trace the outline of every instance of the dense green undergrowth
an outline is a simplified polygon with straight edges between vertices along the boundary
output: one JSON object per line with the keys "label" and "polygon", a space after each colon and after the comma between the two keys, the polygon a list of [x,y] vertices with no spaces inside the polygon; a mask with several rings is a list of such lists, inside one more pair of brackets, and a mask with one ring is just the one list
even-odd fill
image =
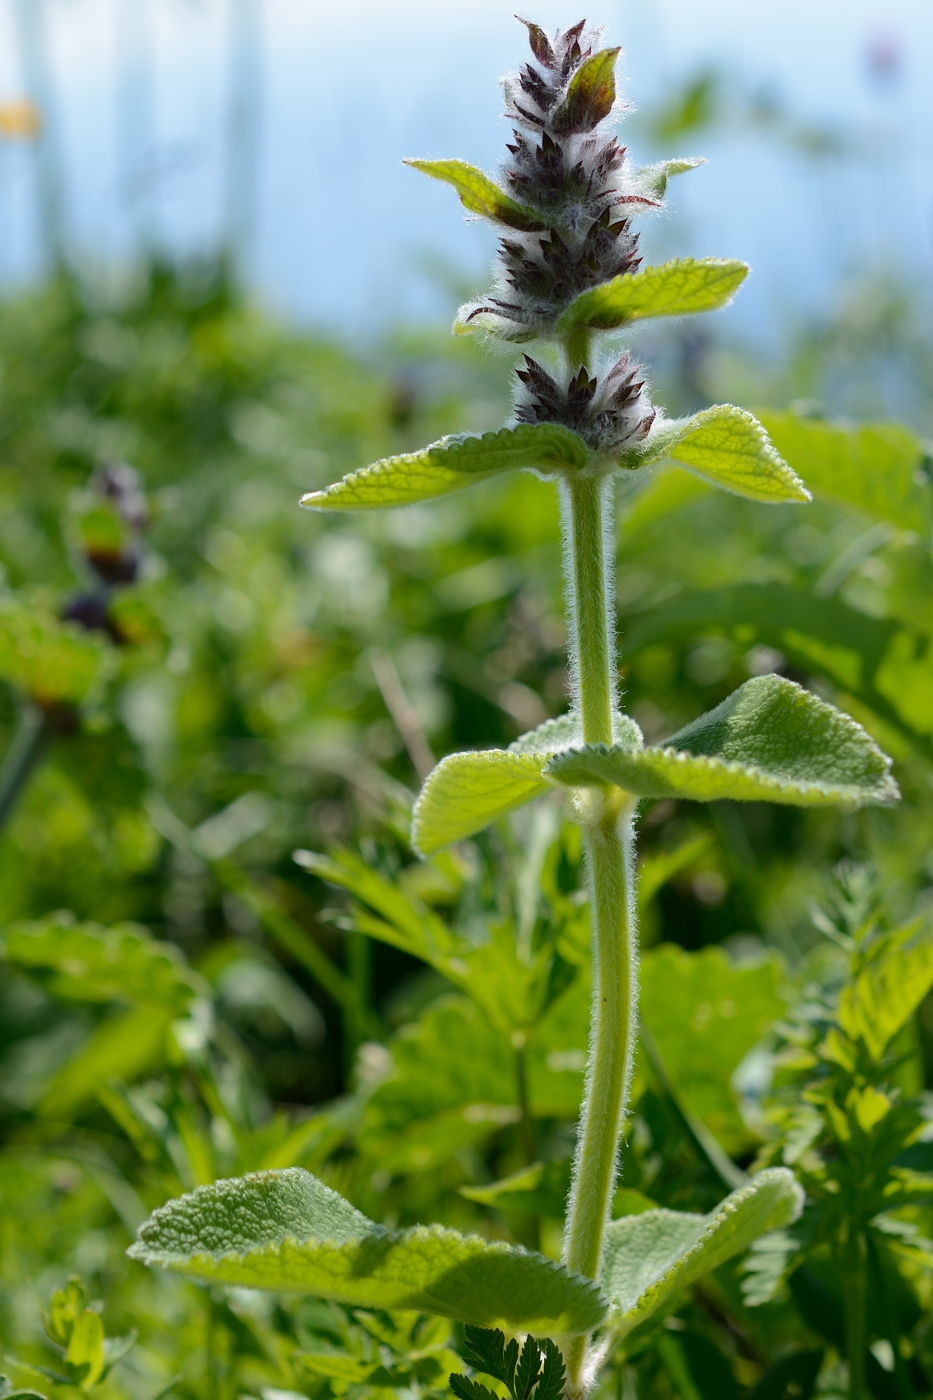
{"label": "dense green undergrowth", "polygon": [[[422,863],[407,844],[413,793],[435,753],[508,743],[567,705],[553,491],[529,474],[403,514],[325,523],[293,509],[299,492],[455,428],[483,431],[501,422],[500,376],[468,347],[427,336],[389,347],[377,366],[321,342],[288,334],[242,304],[220,276],[155,270],[145,286],[91,292],[67,278],[4,306],[0,318],[1,739],[7,752],[29,695],[69,709],[48,739],[0,842],[0,1337],[12,1389],[54,1394],[309,1397],[446,1392],[448,1372],[477,1364],[462,1330],[443,1319],[199,1286],[126,1260],[124,1251],[150,1209],[204,1182],[272,1167],[305,1167],[390,1230],[427,1220],[558,1255],[586,1046],[590,968],[578,835],[551,800]],[[752,676],[775,669],[850,710],[895,757],[901,807],[852,813],[658,800],[641,808],[642,1035],[616,1217],[633,1222],[651,1206],[705,1213],[758,1166],[791,1165],[809,1194],[800,1222],[733,1260],[628,1335],[609,1359],[603,1385],[624,1397],[780,1397],[841,1394],[848,1224],[866,1226],[866,1384],[879,1400],[929,1394],[932,1375],[928,1122],[933,1029],[928,1010],[933,636],[930,487],[924,444],[903,426],[856,426],[766,410],[771,438],[816,496],[806,513],[721,497],[678,468],[662,468],[623,503],[616,576],[627,704],[650,742],[670,733]],[[58,620],[100,582],[89,562],[100,504],[88,482],[103,463],[131,461],[149,496],[140,572],[108,597],[107,631]]]}

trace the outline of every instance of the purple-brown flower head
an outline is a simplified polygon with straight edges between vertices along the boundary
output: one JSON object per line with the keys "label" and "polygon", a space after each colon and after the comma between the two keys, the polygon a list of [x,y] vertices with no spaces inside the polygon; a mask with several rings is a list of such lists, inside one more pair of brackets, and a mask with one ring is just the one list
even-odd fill
{"label": "purple-brown flower head", "polygon": [[527,423],[557,422],[577,432],[595,452],[610,455],[640,442],[648,435],[656,415],[645,392],[645,381],[640,377],[641,371],[626,352],[603,376],[591,375],[584,366],[563,386],[536,361],[525,354],[523,367],[516,371],[520,384],[515,410],[516,420]]}
{"label": "purple-brown flower head", "polygon": [[511,197],[538,218],[535,232],[513,231],[500,242],[495,293],[467,312],[467,321],[488,312],[505,324],[506,334],[520,340],[550,333],[561,314],[580,293],[620,275],[636,271],[641,261],[630,218],[637,210],[659,206],[637,183],[627,166],[626,151],[611,133],[599,130],[617,103],[614,70],[619,49],[596,49],[596,34],[584,31],[584,21],[550,38],[539,26],[523,21],[528,29],[533,58],[505,83],[507,115],[516,124],[501,178]]}

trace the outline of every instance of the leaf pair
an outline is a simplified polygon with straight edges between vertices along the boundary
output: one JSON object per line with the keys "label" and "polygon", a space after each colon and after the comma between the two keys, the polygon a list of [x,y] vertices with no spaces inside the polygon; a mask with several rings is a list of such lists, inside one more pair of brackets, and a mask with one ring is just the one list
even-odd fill
{"label": "leaf pair", "polygon": [[888,760],[858,723],[783,677],[765,676],[750,680],[719,706],[657,746],[644,747],[635,722],[622,716],[614,745],[584,745],[573,718],[549,722],[515,742],[510,749],[451,755],[440,763],[425,783],[414,812],[413,842],[424,855],[481,830],[497,818],[557,785],[567,788],[614,785],[637,797],[698,800],[762,800],[801,806],[892,802],[897,796]]}
{"label": "leaf pair", "polygon": [[[480,435],[460,435],[443,438],[418,452],[384,459],[347,475],[338,483],[302,496],[301,504],[312,509],[363,510],[407,505],[437,498],[515,470],[532,469],[546,475],[580,472],[591,465],[606,468],[577,433],[558,424],[523,424]],[[710,408],[686,419],[658,421],[644,442],[624,455],[615,465],[632,470],[670,458],[722,488],[750,499],[771,503],[809,500],[808,493],[798,478],[774,450],[759,422],[746,411],[727,405]]]}
{"label": "leaf pair", "polygon": [[[589,1332],[607,1320],[624,1335],[670,1301],[677,1292],[744,1249],[762,1233],[783,1227],[798,1216],[803,1196],[791,1173],[782,1167],[764,1171],[707,1216],[652,1209],[611,1223],[599,1285],[522,1248],[462,1235],[438,1225],[390,1231],[376,1225],[309,1173],[296,1168],[255,1174],[201,1188],[157,1210],[141,1228],[129,1256],[210,1283],[312,1293],[356,1306],[427,1312],[458,1319],[474,1327],[570,1334]],[[473,1338],[476,1348],[469,1360],[509,1386],[517,1400],[527,1400],[532,1386],[543,1400],[556,1380],[556,1363],[545,1345],[520,1358],[517,1346],[490,1347],[487,1339]],[[477,1395],[460,1391],[461,1400],[477,1400]]]}

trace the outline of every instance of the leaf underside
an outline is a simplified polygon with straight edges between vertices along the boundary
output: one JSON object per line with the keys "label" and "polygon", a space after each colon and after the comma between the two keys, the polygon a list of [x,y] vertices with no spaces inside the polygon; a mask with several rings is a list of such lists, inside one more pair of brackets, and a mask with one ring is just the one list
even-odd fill
{"label": "leaf underside", "polygon": [[458,435],[444,438],[418,452],[384,459],[354,472],[325,489],[303,495],[301,504],[309,508],[355,510],[402,506],[442,496],[510,471],[529,467],[549,472],[564,468],[579,469],[586,465],[589,454],[585,443],[572,431],[556,424],[524,424],[481,435]]}
{"label": "leaf underside", "polygon": [[209,1283],[274,1290],[305,1292],[357,1306],[431,1312],[483,1327],[577,1333],[593,1329],[605,1316],[606,1306],[597,1286],[539,1255],[434,1225],[391,1232],[376,1225],[305,1170],[291,1169],[257,1173],[199,1188],[157,1210],[141,1227],[129,1257]]}
{"label": "leaf underside", "polygon": [[748,265],[735,260],[685,258],[622,275],[580,294],[561,315],[557,328],[561,334],[580,327],[605,330],[617,328],[636,320],[664,316],[676,316],[717,310],[726,305],[748,274]]}
{"label": "leaf underside", "polygon": [[626,1334],[668,1301],[673,1295],[746,1248],[759,1236],[787,1225],[799,1215],[804,1195],[789,1169],[778,1168],[762,1171],[746,1186],[732,1193],[710,1215],[692,1215],[662,1209],[646,1211],[614,1221],[609,1227],[600,1283],[605,1293],[618,1310],[620,1330]]}
{"label": "leaf underside", "polygon": [[811,497],[805,486],[773,447],[762,425],[748,412],[730,405],[718,405],[700,412],[689,419],[661,421],[650,433],[643,446],[624,459],[622,465],[636,468],[669,458],[686,467],[697,475],[734,494],[764,503],[807,502]]}
{"label": "leaf underside", "polygon": [[[418,852],[425,856],[478,832],[502,816],[548,791],[552,785],[542,773],[550,757],[581,742],[582,736],[578,715],[567,715],[547,722],[515,741],[508,750],[492,750],[454,754],[441,761],[427,779],[413,811],[412,842]],[[627,716],[615,715],[614,734],[618,746],[642,744],[638,726]]]}
{"label": "leaf underside", "polygon": [[643,798],[684,798],[697,801],[732,800],[761,800],[797,806],[883,804],[896,800],[899,794],[889,771],[890,762],[864,730],[849,717],[782,676],[765,676],[751,679],[724,702],[657,747],[638,750],[620,747],[592,746],[568,750],[549,760],[545,775],[566,786],[590,786],[609,782]]}

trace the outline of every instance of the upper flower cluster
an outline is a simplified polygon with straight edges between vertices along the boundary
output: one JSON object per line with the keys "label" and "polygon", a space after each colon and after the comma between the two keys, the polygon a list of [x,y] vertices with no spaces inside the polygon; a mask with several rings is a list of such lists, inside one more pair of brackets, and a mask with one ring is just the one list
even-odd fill
{"label": "upper flower cluster", "polygon": [[513,325],[501,328],[519,340],[552,332],[561,314],[580,293],[640,267],[641,259],[631,217],[636,208],[657,207],[658,201],[639,188],[627,165],[626,152],[613,135],[598,130],[615,105],[614,67],[619,49],[594,50],[595,35],[584,31],[584,21],[551,39],[539,26],[527,22],[533,58],[505,83],[507,115],[516,126],[502,175],[511,196],[536,215],[534,231],[513,230],[500,241],[497,283],[494,294],[468,312],[467,320],[487,312]]}

